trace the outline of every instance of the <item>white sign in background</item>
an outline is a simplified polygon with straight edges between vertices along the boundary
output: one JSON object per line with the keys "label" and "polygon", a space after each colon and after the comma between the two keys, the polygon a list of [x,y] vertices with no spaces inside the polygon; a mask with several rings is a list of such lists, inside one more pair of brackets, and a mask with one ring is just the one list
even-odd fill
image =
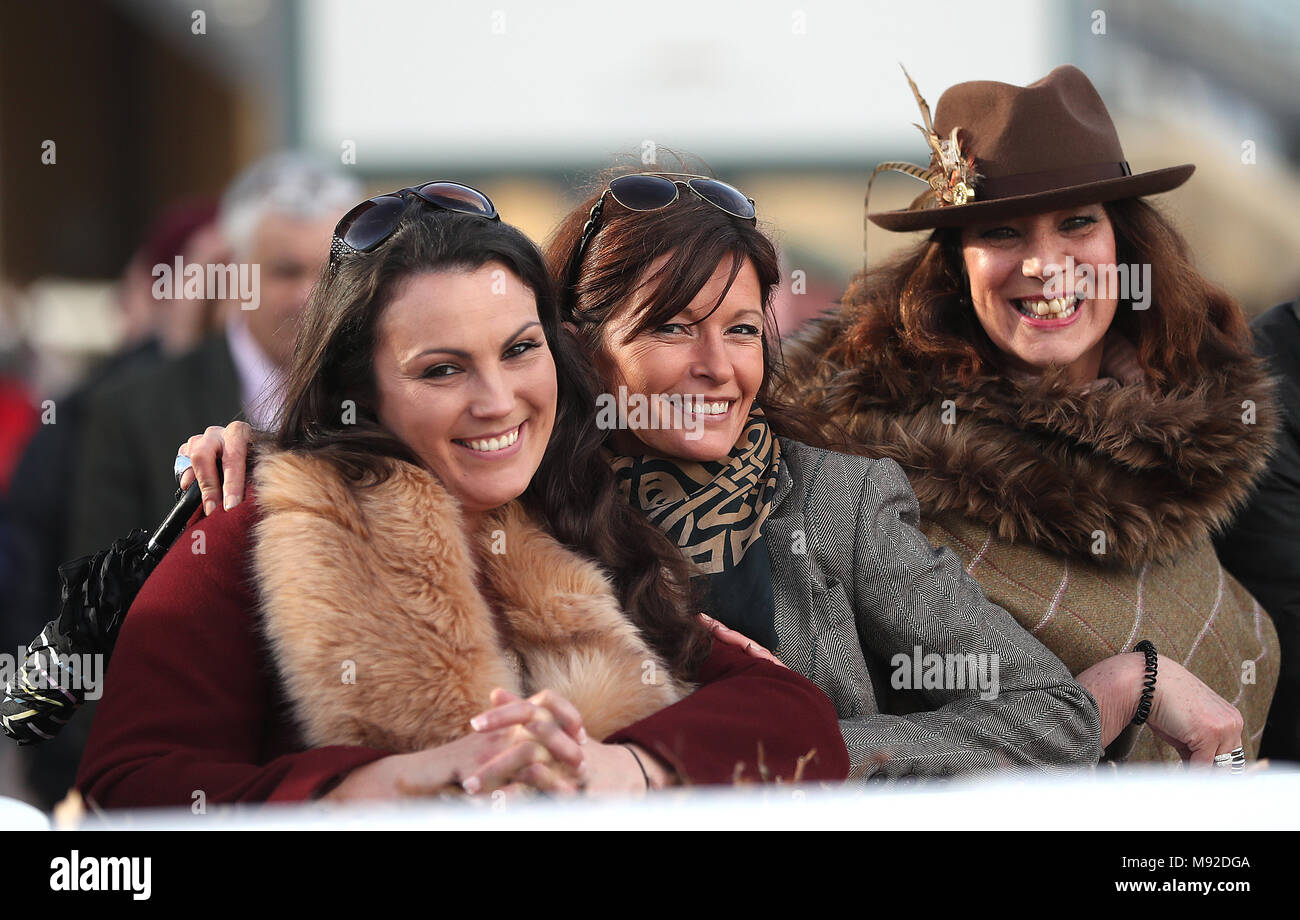
{"label": "white sign in background", "polygon": [[371,170],[434,162],[444,167],[585,166],[640,147],[644,140],[731,162],[854,161],[870,149],[925,150],[911,123],[920,118],[898,63],[905,64],[933,108],[945,87],[974,77],[1026,84],[1070,59],[1071,34],[1058,19],[1065,7],[1028,0],[928,0],[924,3],[838,0],[668,0],[647,10],[600,0],[431,2],[424,0],[311,0],[298,20],[304,137],[312,148],[337,154],[343,141],[355,142],[359,164]]}

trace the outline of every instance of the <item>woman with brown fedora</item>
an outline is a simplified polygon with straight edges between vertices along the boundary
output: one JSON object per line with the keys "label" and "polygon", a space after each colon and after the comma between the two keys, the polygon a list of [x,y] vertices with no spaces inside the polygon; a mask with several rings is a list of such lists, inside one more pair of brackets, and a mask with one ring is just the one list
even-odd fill
{"label": "woman with brown fedora", "polygon": [[882,164],[925,180],[929,187],[908,209],[868,214],[873,222],[892,231],[931,231],[917,246],[854,279],[839,308],[810,323],[785,350],[797,400],[830,412],[865,454],[899,461],[920,500],[926,536],[957,553],[986,593],[1064,661],[1101,706],[1104,738],[1131,722],[1106,750],[1110,759],[1140,761],[1189,759],[1237,769],[1256,752],[1278,676],[1278,637],[1266,612],[1220,565],[1209,540],[1245,499],[1268,456],[1276,423],[1271,383],[1252,351],[1240,306],[1196,271],[1182,236],[1144,197],[1185,183],[1195,167],[1186,165],[1133,174],[1103,102],[1083,72],[1066,65],[1027,87],[985,81],[957,84],[940,97],[933,122],[919,93],[931,165]]}

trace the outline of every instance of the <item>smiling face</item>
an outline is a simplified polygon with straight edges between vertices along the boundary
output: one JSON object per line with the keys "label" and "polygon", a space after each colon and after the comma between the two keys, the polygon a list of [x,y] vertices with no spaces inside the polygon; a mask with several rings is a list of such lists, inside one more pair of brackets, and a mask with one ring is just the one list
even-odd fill
{"label": "smiling face", "polygon": [[[602,375],[609,392],[616,393],[619,386],[626,386],[630,404],[633,394],[664,401],[660,405],[673,407],[674,397],[692,408],[685,418],[676,409],[661,412],[673,425],[616,433],[613,446],[626,453],[650,453],[683,460],[716,461],[726,457],[740,436],[764,375],[762,291],[754,265],[746,259],[721,304],[705,318],[722,293],[730,273],[731,259],[726,257],[687,307],[667,323],[644,331],[627,341],[639,314],[636,303],[609,320],[603,335]],[[665,255],[647,268],[646,276],[652,275],[672,254]]]}
{"label": "smiling face", "polygon": [[496,262],[473,270],[429,272],[413,275],[398,286],[395,298],[386,306],[377,326],[374,366],[379,422],[414,451],[471,516],[504,505],[524,492],[541,463],[554,424],[557,395],[556,369],[539,320],[534,294],[515,275]]}
{"label": "smiling face", "polygon": [[1064,296],[1052,300],[1048,283],[1054,281],[1049,266],[1065,266],[1071,256],[1076,266],[1091,266],[1093,277],[1099,277],[1099,270],[1115,264],[1114,231],[1102,204],[1093,205],[976,225],[963,229],[961,243],[974,311],[982,327],[1014,368],[1036,372],[1051,366],[1067,367],[1071,378],[1081,382],[1097,378],[1102,355],[1103,340],[1117,309],[1116,297],[1078,297],[1074,279],[1061,275],[1055,281]]}

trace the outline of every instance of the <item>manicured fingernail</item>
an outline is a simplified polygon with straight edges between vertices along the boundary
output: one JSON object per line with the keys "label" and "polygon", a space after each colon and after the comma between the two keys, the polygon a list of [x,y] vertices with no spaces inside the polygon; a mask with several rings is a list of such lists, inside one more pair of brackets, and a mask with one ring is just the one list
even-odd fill
{"label": "manicured fingernail", "polygon": [[472,795],[477,793],[481,787],[481,782],[477,777],[472,776],[462,781],[462,787],[466,793]]}
{"label": "manicured fingernail", "polygon": [[579,777],[585,779],[589,774],[588,762],[584,759],[579,765],[576,772]]}
{"label": "manicured fingernail", "polygon": [[239,504],[240,499],[234,495],[227,495],[224,499],[223,505],[225,510],[230,510]]}
{"label": "manicured fingernail", "polygon": [[212,515],[215,511],[217,507],[217,502],[213,499],[208,499],[204,505],[205,515]]}
{"label": "manicured fingernail", "polygon": [[476,731],[483,731],[487,724],[487,719],[483,716],[476,716],[470,720],[471,727]]}
{"label": "manicured fingernail", "polygon": [[579,733],[578,740],[579,744],[587,744],[589,739],[584,727],[581,727]]}

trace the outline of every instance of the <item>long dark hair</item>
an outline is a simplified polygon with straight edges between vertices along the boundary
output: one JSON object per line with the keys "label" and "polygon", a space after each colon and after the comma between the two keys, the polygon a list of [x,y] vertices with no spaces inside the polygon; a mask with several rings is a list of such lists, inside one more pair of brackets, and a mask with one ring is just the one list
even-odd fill
{"label": "long dark hair", "polygon": [[693,615],[689,602],[689,571],[679,550],[617,494],[612,472],[599,451],[604,440],[595,418],[596,377],[588,355],[561,323],[551,280],[538,248],[515,227],[472,216],[432,209],[417,200],[408,206],[395,233],[373,252],[348,254],[324,272],[310,296],[284,387],[280,425],[269,441],[282,450],[309,451],[329,460],[361,488],[384,480],[388,457],[420,465],[413,452],[379,423],[373,361],[379,319],[403,281],[414,273],[475,269],[492,262],[504,265],[535,294],[539,319],[553,356],[557,377],[557,409],[553,432],[541,464],[520,501],[559,541],[597,561],[611,576],[626,614],[675,673],[690,678],[708,652],[709,636]]}
{"label": "long dark hair", "polygon": [[[862,321],[851,325],[830,349],[829,358],[896,349],[913,357],[904,364],[940,380],[954,378],[969,386],[977,376],[1000,373],[1002,357],[969,306],[969,286],[963,270],[960,229],[941,229],[883,265],[856,276],[842,300],[846,309],[861,311]],[[1144,312],[1126,308],[1122,299],[1112,324],[1136,346],[1139,362],[1150,383],[1160,388],[1190,383],[1224,362],[1242,360],[1250,355],[1249,328],[1239,304],[1196,270],[1186,241],[1168,219],[1142,199],[1125,199],[1103,204],[1114,231],[1117,264],[1152,265],[1151,304]],[[881,380],[882,388],[902,383]]]}
{"label": "long dark hair", "polygon": [[[780,333],[771,307],[781,276],[776,248],[768,236],[752,222],[729,215],[683,189],[678,200],[666,208],[645,212],[629,211],[607,196],[598,229],[574,271],[574,258],[588,215],[611,178],[640,169],[618,166],[606,171],[584,200],[562,220],[547,245],[547,260],[559,286],[563,315],[576,324],[578,335],[599,364],[604,363],[607,324],[633,302],[633,295],[642,288],[648,293],[629,335],[634,336],[665,323],[688,306],[725,260],[729,263],[729,277],[710,313],[718,308],[747,260],[754,266],[762,292],[764,375],[755,399],[775,433],[819,446],[841,448],[848,442],[833,423],[814,410],[789,403],[775,394],[783,388]],[[665,262],[651,275],[645,275],[650,265],[665,255]]]}

